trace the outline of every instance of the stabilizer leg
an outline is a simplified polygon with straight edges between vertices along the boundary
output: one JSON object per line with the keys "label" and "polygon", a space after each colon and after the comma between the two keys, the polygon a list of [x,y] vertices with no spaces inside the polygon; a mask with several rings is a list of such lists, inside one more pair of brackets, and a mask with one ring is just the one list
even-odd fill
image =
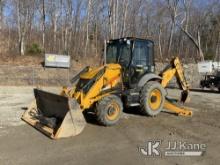
{"label": "stabilizer leg", "polygon": [[164,105],[164,107],[165,109],[175,113],[178,115],[183,116],[192,116],[193,114],[193,112],[191,110],[187,109],[184,107],[179,107],[173,103],[172,103],[166,99]]}

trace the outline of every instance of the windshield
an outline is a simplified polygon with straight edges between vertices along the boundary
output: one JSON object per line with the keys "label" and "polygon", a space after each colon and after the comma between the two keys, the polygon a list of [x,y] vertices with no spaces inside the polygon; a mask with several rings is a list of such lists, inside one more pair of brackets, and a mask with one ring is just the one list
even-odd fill
{"label": "windshield", "polygon": [[131,53],[130,44],[127,44],[127,42],[122,42],[116,41],[113,43],[109,43],[107,47],[106,56],[106,63],[118,63],[124,66],[128,66],[130,61],[131,55]]}

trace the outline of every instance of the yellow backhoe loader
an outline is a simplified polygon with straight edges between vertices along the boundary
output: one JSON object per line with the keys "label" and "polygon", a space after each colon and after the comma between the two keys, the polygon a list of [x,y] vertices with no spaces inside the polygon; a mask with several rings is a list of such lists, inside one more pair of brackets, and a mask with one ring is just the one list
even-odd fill
{"label": "yellow backhoe loader", "polygon": [[182,91],[183,89],[180,101],[184,103],[188,96],[189,86],[184,75],[182,66],[178,58],[174,58],[166,68],[158,75],[155,74],[154,49],[154,41],[129,37],[113,40],[109,40],[106,44],[105,48],[104,65],[96,68],[86,67],[82,70],[71,80],[72,86],[70,87],[64,87],[59,96],[39,89],[34,89],[35,100],[24,114],[23,113],[22,119],[48,136],[53,139],[56,139],[73,136],[77,135],[82,132],[86,124],[84,117],[82,112],[91,109],[96,113],[98,123],[105,126],[110,126],[115,124],[118,122],[123,111],[123,107],[127,107],[138,106],[141,113],[147,116],[156,116],[164,109],[182,116],[191,116],[192,112],[185,108],[179,107],[167,98],[165,89],[172,78],[176,77]]}

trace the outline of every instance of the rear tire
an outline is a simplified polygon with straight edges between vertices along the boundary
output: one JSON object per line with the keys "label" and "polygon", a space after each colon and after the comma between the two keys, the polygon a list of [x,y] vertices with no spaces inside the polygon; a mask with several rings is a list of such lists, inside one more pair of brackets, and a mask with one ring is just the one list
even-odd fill
{"label": "rear tire", "polygon": [[141,91],[140,98],[140,102],[141,108],[140,110],[142,114],[150,116],[154,116],[158,115],[161,111],[164,105],[165,99],[165,91],[161,84],[155,81],[150,81],[145,84]]}
{"label": "rear tire", "polygon": [[119,120],[123,110],[123,105],[121,100],[118,96],[114,95],[110,95],[101,99],[96,105],[96,114],[98,123],[105,126],[111,126],[116,124]]}

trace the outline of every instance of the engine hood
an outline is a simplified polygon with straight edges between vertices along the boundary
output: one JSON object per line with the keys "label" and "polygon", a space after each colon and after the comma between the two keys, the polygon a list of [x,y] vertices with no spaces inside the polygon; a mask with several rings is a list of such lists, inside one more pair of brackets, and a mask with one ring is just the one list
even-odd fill
{"label": "engine hood", "polygon": [[90,68],[88,72],[81,74],[80,77],[82,79],[92,79],[100,70],[105,69],[116,70],[120,70],[121,68],[122,67],[118,64],[106,64],[106,65],[99,67]]}

